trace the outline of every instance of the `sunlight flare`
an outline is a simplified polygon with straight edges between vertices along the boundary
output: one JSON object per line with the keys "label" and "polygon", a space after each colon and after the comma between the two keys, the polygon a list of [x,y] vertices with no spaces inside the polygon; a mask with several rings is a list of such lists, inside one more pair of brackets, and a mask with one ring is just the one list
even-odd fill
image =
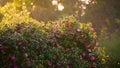
{"label": "sunlight flare", "polygon": [[60,2],[58,5],[58,10],[61,11],[65,8],[64,7]]}
{"label": "sunlight flare", "polygon": [[58,1],[57,0],[53,0],[52,3],[54,5],[58,5]]}

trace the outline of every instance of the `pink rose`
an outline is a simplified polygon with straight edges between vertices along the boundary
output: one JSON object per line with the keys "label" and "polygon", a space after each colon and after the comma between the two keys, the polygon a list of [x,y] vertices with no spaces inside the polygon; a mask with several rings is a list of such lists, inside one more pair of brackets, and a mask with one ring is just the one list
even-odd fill
{"label": "pink rose", "polygon": [[13,61],[17,58],[14,56],[12,56],[11,59]]}
{"label": "pink rose", "polygon": [[23,43],[20,41],[17,42],[19,46],[20,45]]}
{"label": "pink rose", "polygon": [[95,60],[95,57],[94,56],[90,56],[90,60],[93,61]]}
{"label": "pink rose", "polygon": [[57,33],[57,30],[56,29],[52,32]]}
{"label": "pink rose", "polygon": [[85,44],[86,48],[89,48],[90,46],[90,44],[86,44],[88,43]]}
{"label": "pink rose", "polygon": [[84,52],[82,52],[82,57],[85,57],[86,55],[86,53]]}
{"label": "pink rose", "polygon": [[50,61],[48,61],[48,65],[51,66],[52,64],[52,62]]}
{"label": "pink rose", "polygon": [[52,43],[55,41],[52,39],[49,41]]}
{"label": "pink rose", "polygon": [[60,34],[59,36],[58,34],[57,38],[61,38]]}
{"label": "pink rose", "polygon": [[59,63],[55,64],[58,66],[61,66],[61,64]]}
{"label": "pink rose", "polygon": [[82,30],[78,29],[77,28],[77,32],[80,32]]}
{"label": "pink rose", "polygon": [[67,68],[70,68],[70,66],[67,66]]}

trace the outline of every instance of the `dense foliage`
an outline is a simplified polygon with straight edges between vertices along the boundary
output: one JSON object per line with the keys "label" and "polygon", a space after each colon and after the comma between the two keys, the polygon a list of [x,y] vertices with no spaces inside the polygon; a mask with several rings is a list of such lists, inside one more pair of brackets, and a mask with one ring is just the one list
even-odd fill
{"label": "dense foliage", "polygon": [[98,67],[102,67],[105,62],[105,57],[103,48],[98,46],[97,43],[97,37],[95,32],[93,28],[92,27],[91,23],[85,23],[87,24],[80,23],[72,16],[64,17],[54,22],[51,22],[51,21],[47,23],[41,22],[36,21],[35,19],[31,18],[29,14],[30,14],[27,10],[25,5],[20,5],[13,3],[9,3],[2,7],[0,8],[1,12],[0,13],[3,17],[0,23],[0,67],[4,68],[8,67],[13,68],[33,68],[37,67],[48,68],[54,68],[58,67],[63,68],[75,68]]}
{"label": "dense foliage", "polygon": [[103,62],[105,57],[104,53],[101,55],[98,50],[100,48],[97,45],[98,41],[97,43],[96,37],[97,38],[93,28],[92,27],[91,23],[84,24],[82,23],[77,22],[75,18],[71,16],[70,17],[66,17],[55,22],[51,23],[53,25],[50,25],[50,23],[46,24],[49,28],[50,29],[45,29],[48,31],[47,36],[49,41],[49,45],[56,48],[58,47],[62,48],[62,52],[61,53],[57,53],[57,56],[59,56],[59,59],[57,58],[58,59],[57,62],[56,61],[55,59],[55,61],[51,60],[51,63],[57,63],[58,62],[62,65],[65,66],[70,66],[67,68],[71,67],[69,68],[73,67],[76,68],[80,67],[79,68],[99,67],[102,67],[103,66]]}
{"label": "dense foliage", "polygon": [[49,68],[47,67],[54,68],[58,67],[63,68],[75,68],[82,67],[80,68],[93,67],[99,67],[103,64],[102,62],[104,58],[99,52],[98,49],[99,47],[95,44],[97,44],[96,40],[96,36],[94,32],[94,29],[92,28],[90,23],[86,24],[82,24],[77,22],[74,18],[75,17],[69,16],[71,17],[66,17],[55,22],[50,22],[46,24],[41,22],[42,23],[38,23],[35,21],[30,20],[27,24],[27,22],[18,23],[20,22],[14,23],[10,23],[6,24],[2,22],[0,24],[1,25],[0,32],[0,40],[1,44],[0,49],[1,49],[0,56],[1,62],[0,62],[2,67],[11,67],[15,68],[24,67],[38,67]]}

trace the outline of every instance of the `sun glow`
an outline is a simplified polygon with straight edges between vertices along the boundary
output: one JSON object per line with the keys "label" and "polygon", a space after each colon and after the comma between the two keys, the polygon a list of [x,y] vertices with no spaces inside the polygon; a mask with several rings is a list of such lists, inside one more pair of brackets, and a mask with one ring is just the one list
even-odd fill
{"label": "sun glow", "polygon": [[64,7],[60,2],[58,5],[58,10],[61,11],[65,8]]}
{"label": "sun glow", "polygon": [[52,3],[54,5],[58,5],[58,1],[57,0],[53,0]]}
{"label": "sun glow", "polygon": [[86,4],[90,4],[88,3],[92,0],[80,0]]}

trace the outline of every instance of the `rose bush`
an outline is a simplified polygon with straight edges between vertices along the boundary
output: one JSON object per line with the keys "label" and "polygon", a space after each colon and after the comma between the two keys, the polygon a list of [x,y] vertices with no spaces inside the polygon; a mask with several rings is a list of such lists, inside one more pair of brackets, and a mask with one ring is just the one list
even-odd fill
{"label": "rose bush", "polygon": [[[31,22],[30,24],[20,24],[15,26],[14,29],[12,29],[6,26],[4,29],[5,30],[0,30],[0,42],[1,42],[0,46],[1,44],[0,49],[0,56],[1,56],[0,58],[2,67],[6,67],[6,66],[14,68],[19,67],[23,67],[21,68],[28,66],[36,66],[35,63],[35,61],[33,60],[35,60],[37,56],[40,56],[37,54],[41,52],[39,51],[42,46],[44,47],[46,44],[45,42],[44,44],[44,39],[42,34],[36,29],[40,29],[39,28],[30,26]],[[34,25],[33,23],[32,25]]]}
{"label": "rose bush", "polygon": [[45,47],[46,45],[47,44],[43,41],[45,40],[44,37],[42,29],[43,31],[43,29],[41,25],[42,24],[37,21],[31,18],[28,11],[26,10],[24,4],[21,9],[23,10],[18,10],[21,8],[19,7],[14,3],[9,3],[4,6],[0,8],[0,14],[4,15],[3,16],[2,21],[0,23],[0,67],[3,68],[21,68],[34,67],[36,66],[35,61],[37,58],[35,57],[39,56],[40,51],[39,50],[42,46]]}
{"label": "rose bush", "polygon": [[[104,57],[105,57],[103,48],[98,46],[97,38],[95,30],[92,28],[92,24],[90,23],[80,23],[72,16],[64,17],[54,22],[50,22],[46,23],[42,22],[39,22],[33,19],[29,16],[29,12],[25,10],[25,6],[23,6],[22,11],[18,10],[15,4],[9,4],[0,9],[6,11],[1,11],[1,13],[3,16],[2,20],[0,24],[0,67],[5,68],[95,68],[102,67],[105,61]],[[102,53],[101,51],[102,49]]]}
{"label": "rose bush", "polygon": [[[105,51],[102,48],[98,47],[98,45],[96,33],[94,29],[93,28],[91,23],[81,23],[77,22],[75,18],[72,16],[68,16],[70,17],[65,17],[55,22],[50,22],[52,23],[48,22],[50,23],[46,24],[45,30],[46,28],[46,33],[48,40],[48,45],[51,47],[57,48],[61,48],[61,53],[55,53],[53,54],[59,56],[59,60],[58,58],[54,59],[53,58],[47,59],[52,62],[51,66],[56,67],[57,67],[59,66],[56,66],[56,63],[60,63],[59,67],[61,67],[67,68],[65,67],[72,68],[85,68],[94,67],[98,67],[102,65],[102,60],[104,60],[103,57],[102,58],[104,51],[100,56],[100,50],[101,50]],[[50,54],[51,56],[51,53]]]}

